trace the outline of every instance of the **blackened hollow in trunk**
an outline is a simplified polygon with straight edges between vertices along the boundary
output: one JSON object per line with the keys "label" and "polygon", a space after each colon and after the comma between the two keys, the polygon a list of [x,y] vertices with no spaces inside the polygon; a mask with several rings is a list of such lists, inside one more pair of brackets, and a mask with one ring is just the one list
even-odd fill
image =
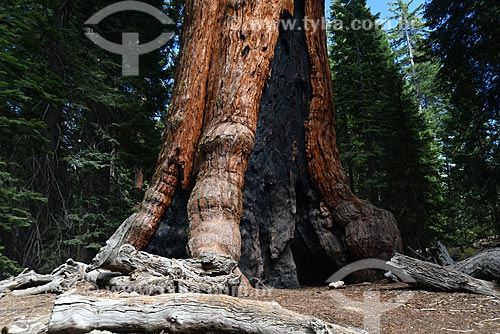
{"label": "blackened hollow in trunk", "polygon": [[[239,267],[253,284],[263,283],[268,286],[287,288],[297,287],[302,284],[322,283],[336,270],[346,263],[346,250],[343,231],[333,221],[328,209],[322,205],[319,193],[313,186],[307,168],[304,121],[308,118],[311,97],[310,74],[310,63],[303,23],[304,15],[304,0],[296,0],[294,16],[285,11],[282,19],[296,22],[294,31],[281,28],[272,65],[272,75],[265,86],[260,105],[255,144],[248,163],[243,192],[243,214],[241,222],[242,254]],[[188,257],[186,252],[188,221],[186,206],[190,194],[186,191],[178,190],[159,227],[145,251],[167,257]]]}

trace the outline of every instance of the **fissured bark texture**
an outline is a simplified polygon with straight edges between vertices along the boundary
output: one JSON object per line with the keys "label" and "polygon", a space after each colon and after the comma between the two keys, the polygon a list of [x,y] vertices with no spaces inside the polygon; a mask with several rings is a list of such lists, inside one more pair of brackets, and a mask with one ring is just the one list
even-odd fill
{"label": "fissured bark texture", "polygon": [[336,146],[333,95],[326,43],[326,32],[323,28],[324,2],[319,0],[257,0],[253,1],[227,0],[191,0],[186,3],[186,19],[176,82],[157,170],[139,212],[127,220],[111,239],[94,262],[96,267],[111,260],[118,246],[126,242],[146,251],[169,257],[196,256],[206,251],[229,255],[239,262],[240,268],[250,281],[277,287],[295,287],[302,283],[319,283],[348,262],[369,257],[390,258],[402,245],[393,215],[355,197],[349,189]]}
{"label": "fissured bark texture", "polygon": [[[340,162],[335,142],[333,100],[326,48],[326,37],[321,25],[314,28],[311,24],[321,23],[324,7],[319,1],[296,0],[293,13],[284,11],[280,19],[292,24],[281,26],[275,48],[270,77],[265,83],[261,97],[254,145],[245,175],[242,200],[243,210],[240,229],[242,242],[242,251],[240,267],[250,281],[277,287],[297,287],[300,283],[320,283],[349,261],[367,257],[389,257],[400,246],[399,233],[392,215],[354,197],[349,190]],[[188,240],[189,215],[186,206],[189,191],[179,191],[174,198],[173,205],[168,210],[155,236],[146,250],[166,256],[177,257],[187,256],[184,250]],[[303,26],[306,13],[310,23],[308,27]]]}

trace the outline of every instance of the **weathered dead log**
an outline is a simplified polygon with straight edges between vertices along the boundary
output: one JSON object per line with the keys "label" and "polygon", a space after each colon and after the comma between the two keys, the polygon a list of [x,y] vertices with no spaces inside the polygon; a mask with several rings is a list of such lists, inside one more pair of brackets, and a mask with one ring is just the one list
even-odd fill
{"label": "weathered dead log", "polygon": [[146,272],[135,272],[126,276],[104,275],[94,282],[98,288],[118,292],[126,292],[130,293],[135,292],[144,295],[156,295],[168,293],[174,293],[178,292],[175,282],[172,278]]}
{"label": "weathered dead log", "polygon": [[494,285],[491,283],[477,279],[451,268],[441,266],[436,264],[415,259],[397,253],[388,264],[402,270],[408,275],[413,278],[414,282],[407,282],[410,284],[422,289],[434,291],[463,292],[481,294],[498,297],[500,294],[493,289]]}
{"label": "weathered dead log", "polygon": [[203,253],[196,258],[179,260],[166,258],[138,251],[132,246],[127,244],[120,247],[115,256],[111,266],[116,272],[100,269],[86,273],[87,265],[70,260],[56,269],[49,275],[40,275],[32,271],[20,275],[0,283],[0,296],[12,291],[14,296],[22,296],[45,293],[61,293],[74,287],[78,281],[84,279],[100,288],[115,291],[135,292],[146,295],[156,295],[166,293],[191,292],[211,294],[228,294],[236,296],[243,276],[235,271],[237,263],[229,256],[207,253]]}
{"label": "weathered dead log", "polygon": [[20,296],[32,295],[50,292],[53,293],[61,293],[75,286],[77,282],[85,277],[85,271],[88,265],[77,262],[69,258],[64,264],[52,271],[51,275],[42,275],[32,271],[24,272],[19,275],[0,282],[0,295],[12,291],[13,295]]}
{"label": "weathered dead log", "polygon": [[68,278],[75,277],[80,278],[84,277],[88,265],[84,263],[78,262],[72,259],[68,259],[65,263],[53,270],[51,273],[52,276],[65,276],[63,277]]}
{"label": "weathered dead log", "polygon": [[99,288],[102,288],[110,285],[110,282],[115,278],[123,277],[125,275],[123,274],[118,272],[114,272],[104,269],[97,269],[90,272],[86,273],[85,280]]}
{"label": "weathered dead log", "polygon": [[[150,254],[142,251],[137,251],[132,245],[124,245],[119,249],[115,262],[117,270],[124,273],[128,273],[136,270],[159,274],[172,279],[176,285],[181,284],[183,292],[187,292],[185,289],[190,286],[196,289],[192,292],[219,293],[228,293],[239,286],[241,279],[241,275],[231,273],[236,267],[236,262],[228,256],[207,253],[203,253],[196,258],[184,260],[182,259],[170,259]],[[216,273],[220,276],[208,276]],[[203,270],[204,266],[208,271]]]}
{"label": "weathered dead log", "polygon": [[61,289],[64,282],[64,278],[56,276],[55,275],[49,283],[42,285],[19,290],[12,291],[12,296],[24,296],[41,294],[46,293],[61,293],[63,289]]}
{"label": "weathered dead log", "polygon": [[91,281],[99,288],[112,291],[135,292],[144,295],[150,295],[150,296],[168,293],[188,293],[186,292],[209,294],[224,294],[237,296],[239,291],[239,284],[241,280],[240,275],[231,275],[217,284],[191,280],[187,279],[175,279],[161,275],[138,271],[126,276],[116,276],[112,273],[109,275],[100,274],[99,279]]}
{"label": "weathered dead log", "polygon": [[122,273],[107,272],[101,269],[87,274],[87,279],[99,287],[116,291],[136,292],[147,295],[154,295],[164,293],[190,292],[216,294],[227,294],[236,295],[241,281],[241,274],[232,273],[236,267],[236,262],[229,256],[205,253],[196,258],[186,259],[170,259],[135,250],[133,246],[126,244],[119,249],[113,262],[112,269]]}
{"label": "weathered dead log", "polygon": [[237,266],[237,262],[230,257],[226,255],[222,255],[210,253],[202,253],[197,257],[184,260],[190,268],[196,268],[201,270],[205,275],[214,276],[231,274],[235,270]]}
{"label": "weathered dead log", "polygon": [[92,271],[97,269],[101,267],[108,268],[113,267],[114,263],[114,259],[116,258],[116,253],[121,245],[126,244],[125,239],[127,233],[131,230],[133,222],[135,221],[136,213],[135,213],[130,216],[122,223],[111,237],[106,241],[106,245],[101,248],[99,252],[94,258],[88,266],[87,271]]}
{"label": "weathered dead log", "polygon": [[145,270],[176,278],[200,276],[209,276],[226,275],[231,274],[238,264],[228,256],[220,255],[209,253],[204,253],[196,258],[188,259],[171,259],[136,250],[132,245],[123,245],[119,250],[116,258],[114,267],[110,268],[126,274],[138,269]]}
{"label": "weathered dead log", "polygon": [[278,304],[239,299],[221,295],[178,294],[152,297],[138,297],[114,299],[99,298],[76,295],[64,296],[57,299],[52,316],[49,323],[49,333],[87,333],[93,330],[106,330],[119,333],[127,332],[142,333],[166,332],[171,333],[200,333],[207,334],[211,333],[282,334],[303,334],[366,333],[360,330],[347,328],[327,323],[312,317],[298,314],[281,308]]}
{"label": "weathered dead log", "polygon": [[9,292],[18,289],[22,289],[34,287],[44,285],[51,282],[53,280],[53,276],[49,275],[42,275],[37,273],[33,271],[26,271],[26,270],[17,276],[9,278],[5,280],[0,282],[0,293]]}
{"label": "weathered dead log", "polygon": [[486,280],[495,280],[500,282],[500,248],[495,248],[480,253],[474,256],[457,263],[452,266],[453,269],[459,271],[476,278]]}
{"label": "weathered dead log", "polygon": [[39,317],[35,318],[25,319],[18,320],[7,326],[4,326],[1,330],[1,334],[41,334],[47,332],[50,315],[46,315]]}

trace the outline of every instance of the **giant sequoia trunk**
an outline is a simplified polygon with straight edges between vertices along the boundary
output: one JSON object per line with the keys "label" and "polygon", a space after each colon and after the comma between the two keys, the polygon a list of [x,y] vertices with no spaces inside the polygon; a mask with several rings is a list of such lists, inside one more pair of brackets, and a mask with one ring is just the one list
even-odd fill
{"label": "giant sequoia trunk", "polygon": [[324,4],[323,0],[197,0],[186,1],[186,16],[173,98],[156,172],[139,210],[120,227],[95,259],[92,267],[102,266],[112,268],[118,247],[128,242],[139,249],[169,257],[194,257],[207,252],[229,255],[239,262],[240,269],[251,280],[281,287],[292,287],[304,283],[322,282],[346,262],[368,257],[390,258],[401,246],[399,232],[393,215],[355,197],[351,192],[340,162],[334,127],[333,95],[326,44],[326,33],[323,28]]}

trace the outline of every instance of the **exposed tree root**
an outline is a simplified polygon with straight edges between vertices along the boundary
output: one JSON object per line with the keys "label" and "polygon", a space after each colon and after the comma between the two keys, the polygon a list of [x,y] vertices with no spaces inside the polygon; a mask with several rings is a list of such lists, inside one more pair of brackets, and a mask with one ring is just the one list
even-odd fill
{"label": "exposed tree root", "polygon": [[89,273],[89,279],[101,288],[110,288],[116,290],[135,291],[142,294],[153,295],[162,293],[191,292],[215,294],[227,294],[236,295],[241,281],[241,275],[232,273],[236,268],[237,264],[231,257],[208,253],[204,253],[196,258],[179,260],[166,258],[144,252],[138,251],[132,245],[123,245],[119,250],[111,268],[125,275],[120,277],[115,273],[102,271],[95,273]]}

